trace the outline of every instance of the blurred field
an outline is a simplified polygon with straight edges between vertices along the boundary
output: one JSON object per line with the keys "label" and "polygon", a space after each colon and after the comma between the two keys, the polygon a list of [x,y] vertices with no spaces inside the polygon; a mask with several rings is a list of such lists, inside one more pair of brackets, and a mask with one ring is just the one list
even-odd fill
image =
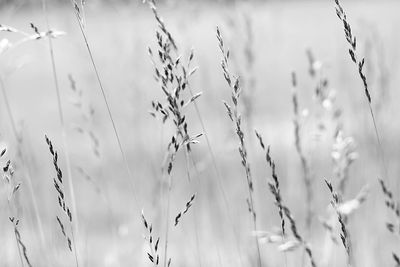
{"label": "blurred field", "polygon": [[[359,157],[350,167],[349,182],[344,199],[352,199],[365,184],[369,184],[370,193],[366,202],[348,219],[356,266],[393,266],[391,252],[399,249],[399,242],[384,228],[388,215],[377,178],[383,176],[372,125],[358,72],[349,58],[342,27],[335,14],[333,1],[306,1],[285,3],[256,3],[225,5],[195,3],[160,7],[160,12],[185,56],[194,48],[196,64],[199,68],[191,81],[192,89],[203,92],[198,103],[223,179],[223,187],[227,192],[244,266],[256,266],[249,216],[246,202],[247,192],[245,176],[237,150],[237,139],[222,102],[230,99],[230,93],[222,74],[215,31],[216,25],[220,26],[232,55],[232,70],[247,75],[243,51],[245,40],[245,15],[251,18],[255,54],[253,72],[256,84],[251,100],[253,109],[252,126],[262,133],[266,143],[270,144],[280,178],[283,197],[295,216],[300,231],[304,233],[310,243],[319,266],[345,266],[345,252],[341,244],[335,245],[326,264],[325,231],[317,217],[327,217],[330,196],[323,179],[333,177],[331,153],[332,141],[331,132],[323,131],[316,138],[318,109],[313,98],[315,83],[309,76],[306,49],[311,49],[316,57],[323,62],[325,74],[337,92],[337,104],[342,108],[345,135],[354,137]],[[164,223],[163,201],[166,184],[162,180],[161,167],[172,127],[164,125],[149,115],[152,99],[162,100],[163,96],[153,77],[153,69],[147,53],[147,46],[155,47],[154,31],[156,24],[149,8],[137,4],[104,6],[86,4],[88,36],[134,176],[139,202],[134,204],[127,181],[127,176],[81,35],[72,8],[49,6],[50,27],[68,33],[54,40],[54,50],[67,126],[67,138],[70,150],[78,210],[79,232],[76,238],[81,266],[151,266],[146,255],[147,246],[143,238],[144,230],[137,212],[143,209],[162,239]],[[66,173],[58,112],[47,39],[27,43],[0,56],[0,69],[18,128],[23,138],[22,150],[28,160],[28,166],[19,166],[16,144],[1,93],[0,106],[0,141],[8,146],[8,157],[14,161],[17,178],[22,180],[20,195],[20,230],[33,266],[74,266],[73,258],[66,248],[56,221],[57,201],[52,179],[55,171],[43,135],[49,135],[60,152],[61,169]],[[171,230],[169,243],[173,266],[240,266],[234,235],[230,227],[204,137],[199,144],[192,147],[198,173],[192,168],[192,181],[187,180],[185,158],[180,153],[175,164],[171,211],[173,215],[180,211],[192,193],[197,192],[197,201],[179,226]],[[400,23],[398,2],[343,2],[362,54],[367,56],[372,97],[381,107],[375,106],[391,187],[396,195],[400,194],[398,179],[400,172],[400,125],[398,121],[400,38],[398,34]],[[290,77],[293,70],[298,74],[300,108],[309,110],[309,115],[304,121],[304,149],[312,170],[314,194],[312,232],[306,235],[304,228],[305,194],[299,157],[295,149]],[[251,128],[245,131],[254,179],[259,230],[268,230],[280,224],[277,210],[267,185],[270,174]],[[86,101],[92,103],[95,110],[93,128],[100,140],[100,157],[96,158],[92,152],[89,139],[74,130],[75,125],[84,125],[85,121],[71,102],[72,94],[67,74],[73,76]],[[20,266],[13,231],[8,218],[6,192],[0,189],[0,266],[9,267]],[[0,22],[28,32],[30,22],[45,31],[44,15],[39,7],[30,9],[1,8]],[[27,168],[31,173],[47,240],[46,253],[42,250],[37,233],[33,210],[22,170]],[[282,254],[272,244],[263,244],[261,253],[265,266],[284,266]],[[382,99],[377,67],[380,56],[384,58],[389,80]],[[194,108],[190,107],[188,120],[193,134],[202,132]],[[300,266],[302,251],[287,252],[288,266]],[[88,181],[76,170],[78,166],[84,168],[95,183]],[[16,35],[0,32],[0,38],[15,40]],[[46,265],[46,257],[54,264]]]}

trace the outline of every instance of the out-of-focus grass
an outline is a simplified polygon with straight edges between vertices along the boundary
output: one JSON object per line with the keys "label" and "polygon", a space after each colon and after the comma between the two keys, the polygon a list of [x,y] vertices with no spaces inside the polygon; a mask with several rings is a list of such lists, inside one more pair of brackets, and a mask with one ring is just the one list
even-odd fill
{"label": "out-of-focus grass", "polygon": [[[301,107],[313,110],[312,94],[314,86],[307,72],[308,64],[304,49],[311,48],[319,59],[324,61],[331,85],[338,90],[338,103],[343,109],[346,134],[354,136],[358,145],[359,158],[351,168],[347,198],[354,196],[362,185],[369,183],[371,190],[367,203],[351,218],[349,228],[354,244],[356,261],[359,266],[388,265],[395,242],[385,231],[384,220],[386,214],[377,181],[380,172],[373,133],[360,82],[347,54],[347,48],[331,2],[304,2],[296,3],[225,6],[211,5],[187,5],[160,9],[182,50],[188,54],[192,46],[195,50],[195,62],[200,67],[192,81],[192,87],[203,92],[199,106],[224,178],[224,184],[235,220],[246,266],[254,256],[249,240],[251,235],[245,199],[246,189],[233,132],[221,101],[230,97],[220,69],[220,57],[215,36],[215,25],[221,25],[233,55],[241,58],[243,37],[227,23],[232,20],[241,25],[244,12],[250,14],[254,26],[255,74],[257,85],[253,99],[254,125],[264,136],[266,143],[271,144],[282,182],[282,192],[302,228],[304,219],[304,191],[302,187],[300,163],[294,147],[290,83],[290,72],[297,71],[299,82]],[[77,189],[78,216],[81,223],[78,242],[82,262],[90,266],[148,266],[140,219],[135,217],[123,167],[112,131],[72,10],[50,7],[49,17],[52,28],[65,31],[67,35],[53,41],[67,123],[71,126],[68,135],[73,166],[83,166],[101,188],[107,202],[75,171],[74,178]],[[155,43],[154,33],[155,23],[150,11],[136,5],[107,8],[87,6],[87,32],[129,160],[143,207],[157,230],[162,230],[163,215],[160,211],[162,187],[160,167],[166,146],[168,129],[159,125],[148,113],[152,99],[163,97],[152,77],[153,70],[147,55],[147,47]],[[3,76],[17,66],[23,66],[5,77],[7,92],[25,144],[49,244],[48,252],[58,266],[71,266],[72,261],[62,259],[66,252],[55,221],[56,199],[52,185],[53,170],[44,140],[44,132],[52,137],[56,146],[61,149],[60,127],[46,41],[39,41],[26,44],[0,57],[0,68]],[[204,140],[193,149],[199,168],[199,186],[188,183],[185,173],[183,156],[177,158],[171,210],[173,214],[181,209],[191,192],[198,191],[197,212],[200,248],[196,251],[193,216],[188,216],[179,228],[171,233],[171,254],[176,266],[197,266],[199,252],[203,266],[236,266],[238,262],[232,232],[224,215],[222,200],[216,187],[216,180]],[[399,3],[345,3],[361,49],[365,46],[364,40],[371,37],[371,24],[379,34],[374,40],[382,43],[390,73],[390,94],[377,118],[393,186],[398,173],[399,143],[398,139],[397,106],[399,75],[398,49],[400,40],[396,34],[400,21],[397,14]],[[329,136],[323,136],[320,141],[313,140],[310,130],[304,134],[307,145],[305,149],[315,178],[315,213],[323,215],[330,199],[322,179],[332,177]],[[73,125],[82,123],[80,116],[69,102],[71,96],[67,74],[72,74],[87,100],[93,103],[96,111],[94,129],[100,138],[101,158],[96,160],[91,154],[89,142],[72,130]],[[269,229],[278,223],[278,218],[266,182],[267,173],[261,154],[256,146],[250,148],[250,157],[255,176],[259,229]],[[22,187],[21,195],[22,219],[21,230],[34,266],[41,266],[42,262],[27,188]],[[26,10],[3,9],[0,22],[28,31],[30,21],[44,30],[44,18],[40,9]],[[15,266],[17,261],[12,232],[6,213],[0,219],[1,231],[0,262],[2,266]],[[15,145],[5,108],[1,101],[0,126],[1,140],[7,143],[11,152]],[[322,261],[323,229],[315,218],[310,239],[317,261]],[[282,257],[274,246],[265,245],[262,250],[264,260],[273,266],[282,264]],[[193,109],[189,112],[193,133],[202,132]],[[287,255],[291,266],[295,266],[301,254],[296,252]],[[344,260],[344,252],[339,245],[336,251],[338,267]],[[5,194],[1,194],[0,210],[6,211]],[[379,88],[373,79],[371,90],[374,99]],[[306,123],[312,131],[314,121],[311,117]],[[1,38],[15,38],[10,34],[1,33]]]}

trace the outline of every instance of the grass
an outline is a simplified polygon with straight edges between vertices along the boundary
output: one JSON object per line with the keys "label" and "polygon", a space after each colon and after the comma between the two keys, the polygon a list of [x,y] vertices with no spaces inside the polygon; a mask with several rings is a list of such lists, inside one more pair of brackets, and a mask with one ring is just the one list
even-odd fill
{"label": "grass", "polygon": [[[335,16],[335,2],[284,3],[220,5],[180,4],[174,8],[160,5],[156,13],[143,4],[117,5],[107,9],[89,2],[70,8],[47,5],[48,27],[40,5],[35,9],[1,9],[2,23],[21,29],[22,34],[0,31],[0,40],[6,38],[17,46],[0,54],[1,93],[0,104],[0,146],[7,146],[6,157],[11,159],[17,181],[21,183],[15,198],[15,209],[9,216],[6,186],[0,187],[1,235],[5,248],[0,250],[0,265],[9,266],[267,266],[384,266],[398,264],[398,187],[396,183],[398,150],[397,93],[395,86],[399,84],[397,47],[400,41],[392,32],[399,23],[394,2],[359,4],[342,0],[341,25]],[[69,185],[62,189],[60,180],[50,179],[63,170],[68,174],[68,156],[75,193],[71,198]],[[61,191],[72,211],[74,198],[77,208],[72,223],[57,199]],[[221,53],[214,35],[216,24],[223,34],[225,71],[221,71]],[[45,132],[60,154],[53,167],[55,150],[50,159],[49,148],[42,140]],[[351,27],[350,45],[343,37],[343,13]],[[291,72],[296,72],[296,100],[292,101]],[[357,52],[356,67],[347,53],[348,45]],[[65,135],[63,139],[58,110],[62,106]],[[51,28],[67,34],[49,39]],[[370,34],[368,23],[376,24],[376,32]],[[226,116],[225,99],[233,121]],[[293,101],[297,106],[293,126]],[[364,76],[371,101],[367,100]],[[353,37],[357,35],[357,46],[353,48]],[[387,174],[379,175],[379,168],[384,168]],[[379,73],[388,74],[385,83]],[[73,222],[79,218],[79,232]],[[360,71],[363,55],[367,58]],[[371,110],[376,124],[371,124]],[[158,115],[156,121],[148,112]],[[52,52],[57,64],[52,65]],[[68,151],[61,145],[68,142]]]}

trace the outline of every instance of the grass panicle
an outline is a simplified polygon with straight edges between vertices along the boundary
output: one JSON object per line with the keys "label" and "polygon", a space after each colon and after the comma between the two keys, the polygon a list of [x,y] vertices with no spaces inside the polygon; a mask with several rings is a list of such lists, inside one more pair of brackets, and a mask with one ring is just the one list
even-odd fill
{"label": "grass panicle", "polygon": [[16,218],[18,211],[19,202],[17,199],[17,194],[20,190],[21,186],[21,182],[17,181],[14,175],[15,171],[10,159],[3,162],[3,160],[6,156],[7,151],[7,147],[3,147],[5,148],[1,148],[0,157],[1,166],[2,172],[2,177],[5,182],[6,186],[8,190],[7,202],[9,210],[9,221],[12,223],[17,247],[21,264],[22,267],[24,266],[24,261],[29,267],[33,267],[28,256],[28,251],[26,246],[22,240],[21,234],[18,228],[20,220]]}
{"label": "grass panicle", "polygon": [[338,18],[342,21],[346,40],[350,46],[348,51],[351,59],[358,67],[359,74],[364,86],[364,93],[370,105],[372,101],[368,86],[367,79],[364,73],[364,66],[365,60],[364,58],[360,59],[358,58],[357,51],[357,41],[356,36],[354,36],[350,25],[347,18],[347,15],[344,10],[339,1],[340,0],[335,0],[336,7],[335,5],[335,7]]}
{"label": "grass panicle", "polygon": [[49,38],[53,39],[57,38],[66,34],[65,32],[53,29],[45,30],[47,31],[42,31],[34,24],[30,22],[30,27],[33,31],[33,33],[26,32],[22,30],[6,25],[0,23],[0,32],[7,32],[17,34],[21,37],[19,39],[13,42],[7,39],[3,39],[0,51],[0,55],[4,54],[8,51],[28,42],[36,40],[42,40],[48,37]]}
{"label": "grass panicle", "polygon": [[77,132],[85,136],[89,140],[93,154],[98,160],[101,156],[100,149],[100,140],[97,134],[93,128],[95,121],[95,115],[96,111],[92,103],[85,101],[83,90],[77,87],[77,83],[71,74],[69,74],[68,79],[70,83],[70,88],[72,92],[72,104],[79,112],[83,120],[83,124],[75,125],[74,128]]}
{"label": "grass panicle", "polygon": [[313,193],[312,186],[313,180],[311,174],[309,163],[306,158],[301,141],[301,132],[302,128],[300,120],[299,102],[297,92],[297,78],[295,73],[293,71],[292,76],[292,86],[293,90],[292,95],[292,100],[294,115],[294,119],[293,121],[294,125],[295,147],[298,155],[299,155],[301,163],[303,175],[302,174],[303,182],[305,187],[306,203],[306,227],[308,233],[310,231],[313,217],[313,209],[312,205],[313,199]]}
{"label": "grass panicle", "polygon": [[349,171],[350,167],[354,161],[358,158],[358,153],[356,152],[356,148],[354,139],[350,136],[344,136],[343,131],[339,131],[336,136],[332,148],[331,156],[333,161],[334,171],[335,176],[338,183],[338,193],[342,195],[345,193],[345,189],[349,178]]}
{"label": "grass panicle", "polygon": [[334,0],[335,4],[336,13],[339,19],[342,21],[346,40],[350,46],[349,50],[349,54],[352,61],[357,66],[359,75],[363,83],[364,88],[364,92],[367,100],[369,109],[375,132],[378,147],[379,155],[381,162],[381,166],[384,172],[385,178],[386,180],[388,177],[388,173],[381,140],[380,135],[373,110],[371,105],[372,101],[368,86],[367,78],[365,74],[364,67],[365,59],[363,58],[360,60],[357,54],[357,44],[356,37],[353,35],[351,27],[348,21],[347,16],[343,8],[338,0]]}
{"label": "grass panicle", "polygon": [[[284,242],[280,247],[280,250],[284,251],[284,252],[295,248],[299,244],[303,246],[305,252],[308,256],[310,260],[311,266],[315,267],[316,265],[311,248],[298,231],[295,220],[291,213],[290,209],[284,205],[282,197],[280,191],[280,185],[278,176],[276,172],[275,162],[273,160],[270,153],[270,147],[266,148],[261,135],[256,131],[256,136],[262,149],[266,152],[265,156],[267,164],[271,170],[272,182],[268,182],[269,189],[275,199],[275,204],[277,205],[279,214],[281,221],[282,238]],[[288,220],[291,231],[296,241],[296,243],[286,237],[286,232],[285,225],[286,225],[284,216]]]}
{"label": "grass panicle", "polygon": [[[278,212],[280,219],[281,223],[280,226],[282,233],[282,241],[285,241],[286,236],[285,221],[284,215],[283,212],[283,202],[280,189],[280,185],[278,177],[276,172],[276,168],[275,163],[272,159],[271,155],[270,154],[270,146],[266,147],[263,140],[262,136],[256,130],[255,133],[260,145],[265,154],[265,159],[267,164],[271,170],[272,182],[268,181],[269,190],[273,195],[275,199],[275,204],[276,204],[278,208]],[[287,260],[286,253],[284,250],[284,254],[285,266],[287,266]]]}
{"label": "grass panicle", "polygon": [[150,251],[151,252],[147,252],[147,256],[154,266],[159,266],[160,260],[159,247],[160,241],[160,237],[156,237],[154,236],[153,227],[151,223],[146,220],[143,210],[141,215],[143,224],[147,232],[144,238],[148,243]]}
{"label": "grass panicle", "polygon": [[[385,204],[386,208],[390,211],[395,220],[388,220],[386,223],[386,227],[389,232],[393,235],[397,236],[398,238],[400,235],[400,210],[398,202],[395,200],[393,192],[389,189],[385,182],[381,179],[379,179],[379,184],[380,182],[381,189],[385,197]],[[398,253],[394,252],[392,252],[392,257],[396,264],[396,266],[400,266],[400,262],[399,258]]]}
{"label": "grass panicle", "polygon": [[[225,49],[224,42],[219,28],[217,26],[216,33],[218,43],[222,56],[221,65],[224,77],[229,86],[231,90],[231,99],[233,104],[232,108],[227,102],[223,102],[226,108],[228,116],[235,126],[235,131],[237,136],[239,140],[239,152],[241,160],[242,165],[245,170],[248,192],[247,205],[248,203],[248,209],[251,215],[253,223],[253,231],[257,233],[257,222],[255,205],[254,200],[254,189],[253,180],[250,167],[250,163],[248,161],[248,156],[246,147],[245,142],[245,138],[244,133],[242,127],[242,122],[241,115],[238,108],[239,100],[241,89],[238,77],[234,77],[230,72],[228,67],[229,51]],[[257,238],[255,238],[258,259],[257,260],[258,267],[262,265],[260,250],[259,244]]]}
{"label": "grass panicle", "polygon": [[249,12],[244,11],[239,18],[236,14],[233,16],[227,16],[229,31],[231,31],[232,37],[238,47],[235,51],[235,57],[231,57],[231,63],[235,68],[237,76],[241,77],[242,90],[241,95],[241,103],[243,107],[242,115],[246,123],[247,132],[249,135],[249,142],[253,141],[252,139],[254,113],[254,107],[255,93],[257,84],[257,80],[255,76],[255,65],[257,57],[256,58],[254,25],[254,21]]}
{"label": "grass panicle", "polygon": [[310,261],[310,263],[312,267],[316,267],[317,265],[314,259],[311,247],[310,246],[303,238],[299,233],[297,229],[296,222],[294,218],[291,213],[290,209],[286,206],[283,206],[283,211],[285,215],[289,222],[290,228],[293,235],[298,242],[303,245],[305,251]]}
{"label": "grass panicle", "polygon": [[[309,64],[309,73],[312,80],[316,83],[314,91],[314,97],[321,111],[317,116],[318,121],[318,125],[317,129],[322,132],[330,129],[329,134],[332,134],[333,140],[332,151],[331,155],[332,159],[334,176],[338,184],[338,193],[343,196],[349,176],[348,172],[351,165],[358,156],[354,139],[353,137],[344,135],[343,118],[343,109],[338,105],[336,97],[337,93],[335,89],[332,87],[328,77],[325,72],[325,65],[322,61],[317,60],[311,49],[307,49],[306,52]],[[328,116],[329,120],[328,121],[324,115]]]}
{"label": "grass panicle", "polygon": [[333,188],[332,183],[326,180],[325,181],[325,182],[332,196],[332,199],[331,204],[336,211],[341,232],[340,235],[341,240],[344,248],[345,248],[347,255],[347,265],[351,267],[352,255],[352,249],[350,237],[349,232],[348,232],[346,223],[347,219],[345,216],[344,217],[340,211],[339,213],[338,207],[341,203],[342,202],[341,197]]}
{"label": "grass panicle", "polygon": [[281,222],[282,237],[285,238],[285,221],[283,213],[283,205],[281,193],[279,180],[276,172],[276,168],[275,163],[272,159],[271,155],[270,154],[270,146],[266,147],[263,141],[263,139],[261,135],[256,131],[255,132],[255,133],[261,147],[265,153],[265,157],[267,165],[268,165],[271,170],[272,180],[274,181],[268,183],[269,188],[275,199],[275,203],[278,207],[278,211]]}
{"label": "grass panicle", "polygon": [[190,208],[193,204],[196,196],[196,194],[193,194],[189,200],[186,204],[184,209],[180,212],[179,212],[175,218],[175,225],[176,227],[184,215],[188,212]]}
{"label": "grass panicle", "polygon": [[69,224],[70,228],[70,236],[67,232],[65,225],[66,225],[65,220],[57,215],[56,218],[62,234],[66,241],[68,246],[68,249],[74,254],[75,258],[75,263],[77,267],[79,266],[77,255],[77,251],[75,242],[73,224],[73,218],[71,210],[67,203],[65,191],[64,187],[63,172],[59,166],[58,159],[58,154],[53,145],[51,140],[45,135],[45,139],[49,149],[50,153],[52,156],[53,165],[56,173],[56,178],[53,178],[54,187],[57,193],[58,205],[61,211],[67,219],[67,223]]}
{"label": "grass panicle", "polygon": [[[18,226],[20,221],[14,217],[9,217],[10,222],[13,224],[14,230],[14,234],[16,238],[17,243],[19,247],[19,253],[21,253],[20,250],[22,250],[22,255],[28,267],[33,267],[30,260],[29,260],[27,247],[26,246],[22,240],[21,234],[19,231]],[[23,266],[24,266],[23,262],[22,265]]]}
{"label": "grass panicle", "polygon": [[[331,123],[332,135],[335,139],[339,131],[343,130],[343,125],[342,116],[343,112],[342,108],[338,105],[337,100],[337,91],[332,87],[331,82],[329,78],[326,74],[326,70],[325,63],[320,60],[316,59],[315,55],[311,49],[307,49],[306,54],[308,59],[309,67],[309,73],[310,77],[315,84],[313,98],[317,104],[320,111],[317,115],[318,122],[317,123],[317,127],[318,131],[322,132],[328,128],[329,128],[329,123]],[[325,115],[329,116],[329,120],[326,120]]]}

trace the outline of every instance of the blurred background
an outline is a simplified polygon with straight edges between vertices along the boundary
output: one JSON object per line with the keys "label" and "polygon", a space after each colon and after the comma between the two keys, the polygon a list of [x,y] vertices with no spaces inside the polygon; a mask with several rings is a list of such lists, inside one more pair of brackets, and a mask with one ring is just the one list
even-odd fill
{"label": "blurred background", "polygon": [[[280,217],[268,185],[272,175],[254,132],[262,134],[265,144],[270,145],[280,182],[282,198],[296,220],[298,230],[311,247],[318,266],[345,266],[346,253],[341,243],[335,213],[329,208],[331,196],[323,179],[331,180],[338,189],[341,177],[346,176],[346,185],[341,192],[343,200],[357,200],[360,206],[348,216],[347,225],[351,237],[353,266],[394,266],[392,252],[400,249],[398,239],[386,229],[386,223],[395,220],[387,207],[377,178],[384,178],[396,197],[399,193],[400,126],[398,122],[400,22],[398,1],[341,1],[357,41],[358,57],[365,57],[365,71],[373,100],[372,105],[381,141],[382,156],[378,145],[358,69],[350,59],[341,21],[336,17],[334,1],[169,1],[158,2],[158,11],[177,43],[183,62],[194,51],[192,66],[199,67],[190,79],[190,90],[203,93],[196,101],[204,126],[204,130],[194,106],[189,104],[185,112],[191,135],[207,132],[210,148],[204,134],[193,147],[189,164],[183,151],[179,151],[174,163],[170,210],[169,255],[172,259],[171,266],[258,266],[254,235],[259,241],[263,266],[310,266],[300,246],[287,250],[265,238],[279,229]],[[13,178],[20,187],[11,199],[6,177],[0,188],[0,266],[21,266],[14,228],[8,217],[14,216],[20,220],[18,228],[32,266],[75,266],[74,254],[69,250],[56,219],[61,214],[53,181],[56,174],[44,135],[48,135],[59,154],[59,164],[65,179],[68,175],[68,155],[75,196],[74,229],[79,266],[152,266],[147,255],[149,247],[144,237],[147,233],[140,216],[142,210],[154,229],[154,236],[165,242],[166,196],[168,185],[162,167],[174,127],[171,122],[164,123],[150,115],[152,101],[167,102],[154,77],[154,68],[148,54],[148,46],[157,52],[157,23],[150,8],[140,1],[87,1],[80,11],[84,16],[85,32],[105,90],[132,176],[127,173],[73,7],[66,1],[49,1],[47,8],[48,22],[55,36],[52,42],[64,119],[65,137],[64,142],[47,36],[25,41],[26,36],[35,36],[34,25],[39,33],[48,31],[41,1],[0,1],[0,27],[11,26],[15,32],[0,31],[0,150],[7,146],[7,152],[0,160],[2,167],[10,159],[15,171]],[[220,27],[226,47],[230,50],[230,71],[240,77],[242,91],[239,106],[253,179],[258,229],[264,233],[254,233],[246,201],[248,194],[246,178],[238,150],[239,141],[222,101],[231,102],[231,90],[224,79],[216,34],[216,26]],[[294,121],[300,126],[299,136],[302,153],[307,162],[311,182],[312,202],[307,202],[308,191],[304,183],[304,169],[297,149]],[[197,199],[176,228],[173,221],[194,192]],[[293,92],[297,95],[299,114],[293,114]],[[64,183],[68,202],[71,190],[67,179]],[[312,210],[311,224],[306,224],[308,208]],[[292,72],[297,76],[297,88],[292,87]],[[136,199],[132,197],[131,184],[135,189]],[[366,195],[366,201],[360,201],[359,194]],[[333,225],[332,234],[326,224]],[[186,91],[184,99],[191,99]]]}

